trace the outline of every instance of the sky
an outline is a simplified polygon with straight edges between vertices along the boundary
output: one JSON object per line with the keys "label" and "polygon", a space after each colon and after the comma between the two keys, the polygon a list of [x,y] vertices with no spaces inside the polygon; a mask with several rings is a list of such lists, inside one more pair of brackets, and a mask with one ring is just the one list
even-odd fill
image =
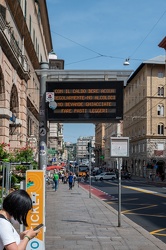
{"label": "sky", "polygon": [[[52,40],[54,51],[59,59],[63,59],[65,63],[64,69],[69,70],[116,70],[136,70],[143,61],[153,58],[159,55],[165,55],[165,50],[157,46],[166,35],[166,0],[83,0],[47,0],[47,4]],[[75,142],[79,136],[89,136],[95,134],[94,128],[94,124],[74,124],[64,123],[64,141]],[[129,66],[124,66],[123,64],[126,59],[129,59]]]}

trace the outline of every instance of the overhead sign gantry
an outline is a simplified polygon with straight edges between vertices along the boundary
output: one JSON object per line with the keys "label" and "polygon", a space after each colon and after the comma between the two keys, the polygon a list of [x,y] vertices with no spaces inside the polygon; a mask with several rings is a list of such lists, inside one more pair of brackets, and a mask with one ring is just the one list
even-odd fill
{"label": "overhead sign gantry", "polygon": [[68,122],[72,123],[81,122],[86,122],[90,123],[99,122],[118,122],[123,119],[123,89],[126,82],[132,72],[131,70],[56,70],[49,69],[47,70],[37,70],[38,75],[45,74],[46,78],[46,93],[52,93],[54,101],[57,104],[55,109],[51,109],[48,101],[46,104],[47,116],[47,120],[51,121],[60,122]]}

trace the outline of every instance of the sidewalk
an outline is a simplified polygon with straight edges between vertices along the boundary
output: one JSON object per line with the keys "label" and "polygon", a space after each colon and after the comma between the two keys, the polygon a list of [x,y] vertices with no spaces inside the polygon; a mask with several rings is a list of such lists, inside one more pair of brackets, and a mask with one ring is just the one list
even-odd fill
{"label": "sidewalk", "polygon": [[[90,199],[89,196],[89,192],[80,185],[78,188],[77,182],[73,190],[68,190],[68,184],[60,184],[57,192],[54,191],[51,186],[46,187],[46,250],[92,250],[90,249],[100,250],[165,250],[166,246],[163,242],[151,235],[145,230],[133,222],[123,215],[121,215],[121,227],[118,227],[118,215],[117,211],[103,201],[92,194]],[[91,193],[93,193],[92,189]]]}

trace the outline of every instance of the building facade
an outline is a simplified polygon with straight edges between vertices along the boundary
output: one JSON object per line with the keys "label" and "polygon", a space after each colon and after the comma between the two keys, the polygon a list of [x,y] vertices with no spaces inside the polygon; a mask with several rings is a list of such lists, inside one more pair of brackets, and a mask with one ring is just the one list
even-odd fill
{"label": "building facade", "polygon": [[[49,127],[47,137],[48,135],[48,145],[47,143],[48,151],[48,164],[54,164],[52,165],[58,164],[61,162],[64,157],[64,149],[63,130],[63,123],[58,123],[51,121],[47,123]],[[53,69],[55,70],[60,69],[64,69],[64,60],[59,59],[58,60],[56,55],[54,52],[50,52],[52,53],[49,53],[49,69]]]}
{"label": "building facade", "polygon": [[128,80],[124,92],[124,112],[123,135],[130,137],[130,156],[124,163],[131,172],[135,175],[146,177],[151,172],[155,172],[156,168],[160,176],[165,175],[166,153],[166,96],[165,57],[163,56],[159,56],[157,57],[142,63]]}
{"label": "building facade", "polygon": [[76,160],[78,164],[88,164],[89,162],[90,156],[89,158],[88,143],[91,142],[91,162],[93,163],[95,158],[94,155],[94,149],[95,137],[93,136],[89,136],[85,137],[80,137],[77,139],[76,150]]}
{"label": "building facade", "polygon": [[48,54],[52,49],[52,42],[50,32],[46,2],[47,1],[37,1],[31,0],[27,1],[23,0],[20,1],[16,0],[1,0],[0,3],[0,142],[4,142],[10,145],[10,151],[17,148],[25,147],[25,145],[29,145],[37,151],[39,124],[39,92],[40,86],[38,77],[35,70],[40,68],[40,62],[44,62],[48,61]]}
{"label": "building facade", "polygon": [[95,126],[95,145],[94,149],[95,157],[95,166],[97,167],[106,165],[105,164],[105,123],[96,123]]}

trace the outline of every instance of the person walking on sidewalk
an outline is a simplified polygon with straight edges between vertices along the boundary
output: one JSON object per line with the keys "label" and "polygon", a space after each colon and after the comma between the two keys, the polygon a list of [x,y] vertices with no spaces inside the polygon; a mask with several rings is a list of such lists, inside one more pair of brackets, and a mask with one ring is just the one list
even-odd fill
{"label": "person walking on sidewalk", "polygon": [[73,182],[73,176],[71,172],[69,176],[68,175],[69,186],[69,190],[72,190]]}
{"label": "person walking on sidewalk", "polygon": [[57,172],[55,172],[53,176],[53,180],[55,185],[54,189],[55,187],[55,191],[57,191],[58,187],[59,180],[59,176]]}

